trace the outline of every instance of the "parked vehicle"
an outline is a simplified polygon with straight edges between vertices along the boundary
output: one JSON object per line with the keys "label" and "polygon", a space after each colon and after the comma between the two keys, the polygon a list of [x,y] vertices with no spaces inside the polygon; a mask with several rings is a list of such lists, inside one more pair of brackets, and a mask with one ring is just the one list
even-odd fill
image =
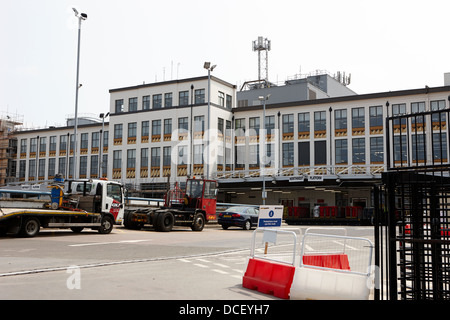
{"label": "parked vehicle", "polygon": [[249,230],[253,227],[257,225],[258,221],[259,208],[250,206],[231,206],[224,211],[219,214],[218,219],[218,223],[226,230],[231,226],[235,226],[243,228],[245,230]]}

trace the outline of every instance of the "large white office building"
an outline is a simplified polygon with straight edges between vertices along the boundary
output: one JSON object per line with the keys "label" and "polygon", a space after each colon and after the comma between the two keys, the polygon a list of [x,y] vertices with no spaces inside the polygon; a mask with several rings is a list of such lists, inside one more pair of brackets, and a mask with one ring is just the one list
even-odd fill
{"label": "large white office building", "polygon": [[[450,83],[441,87],[425,88],[358,95],[329,75],[323,74],[287,82],[281,86],[263,86],[253,85],[244,89],[212,76],[209,81],[208,76],[146,84],[110,90],[109,114],[105,111],[104,118],[78,125],[77,178],[105,177],[122,182],[131,190],[150,197],[158,197],[168,184],[183,183],[188,176],[203,176],[219,180],[219,202],[262,204],[263,179],[267,195],[266,203],[311,208],[316,205],[351,205],[372,206],[371,186],[380,180],[382,172],[386,170],[387,152],[393,160],[419,164],[427,159],[448,164],[448,127],[446,118],[436,123],[422,124],[420,132],[399,126],[400,137],[393,139],[391,151],[387,150],[385,121],[386,117],[400,114],[449,109]],[[34,183],[50,180],[58,172],[73,179],[73,124],[69,126],[17,132],[16,181]],[[403,145],[426,145],[421,152],[403,156]]]}

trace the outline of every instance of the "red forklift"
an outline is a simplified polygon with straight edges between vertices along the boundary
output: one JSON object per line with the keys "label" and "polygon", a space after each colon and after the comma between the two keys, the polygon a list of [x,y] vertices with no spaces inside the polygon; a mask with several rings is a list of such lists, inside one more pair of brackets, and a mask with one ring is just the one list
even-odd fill
{"label": "red forklift", "polygon": [[159,208],[143,208],[125,212],[124,219],[124,226],[129,229],[139,230],[146,225],[153,225],[154,229],[158,231],[167,232],[171,231],[174,226],[190,226],[193,231],[202,231],[207,221],[216,219],[217,187],[217,181],[213,180],[197,179],[193,178],[187,180],[185,191],[181,190],[177,183],[174,189],[168,191],[165,197],[164,206]]}

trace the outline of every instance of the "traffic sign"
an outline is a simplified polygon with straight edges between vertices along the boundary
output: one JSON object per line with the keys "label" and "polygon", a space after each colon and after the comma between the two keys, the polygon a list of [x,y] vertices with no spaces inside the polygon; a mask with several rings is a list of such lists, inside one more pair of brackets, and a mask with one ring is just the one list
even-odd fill
{"label": "traffic sign", "polygon": [[280,227],[281,225],[282,218],[283,214],[283,206],[277,205],[279,206],[260,206],[258,223],[258,227],[264,228],[271,227]]}

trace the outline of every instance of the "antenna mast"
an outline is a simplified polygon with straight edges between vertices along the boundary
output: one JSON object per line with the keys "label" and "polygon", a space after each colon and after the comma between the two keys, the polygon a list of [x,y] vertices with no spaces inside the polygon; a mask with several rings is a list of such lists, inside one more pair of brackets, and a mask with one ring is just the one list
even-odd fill
{"label": "antenna mast", "polygon": [[257,51],[258,53],[258,79],[259,81],[264,80],[267,84],[268,82],[268,53],[271,49],[271,41],[266,38],[259,36],[257,40],[253,41],[253,51]]}

